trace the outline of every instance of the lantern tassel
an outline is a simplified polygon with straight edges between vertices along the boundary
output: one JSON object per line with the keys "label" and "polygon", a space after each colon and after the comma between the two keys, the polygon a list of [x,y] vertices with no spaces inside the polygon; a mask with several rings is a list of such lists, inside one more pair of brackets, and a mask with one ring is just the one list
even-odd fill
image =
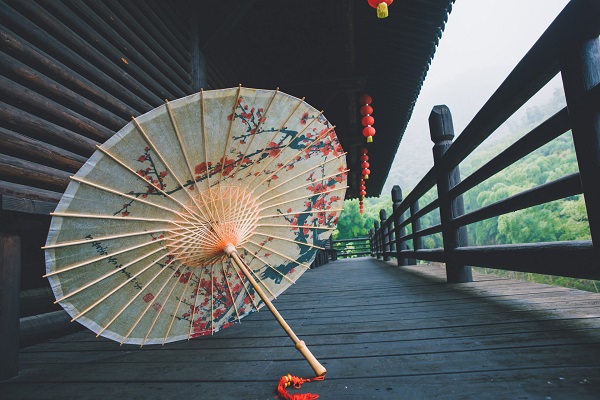
{"label": "lantern tassel", "polygon": [[377,11],[377,17],[380,18],[384,18],[388,17],[388,5],[384,2],[382,2],[378,4],[376,9]]}
{"label": "lantern tassel", "polygon": [[367,136],[366,141],[368,143],[372,143],[373,141],[373,137],[371,136]]}

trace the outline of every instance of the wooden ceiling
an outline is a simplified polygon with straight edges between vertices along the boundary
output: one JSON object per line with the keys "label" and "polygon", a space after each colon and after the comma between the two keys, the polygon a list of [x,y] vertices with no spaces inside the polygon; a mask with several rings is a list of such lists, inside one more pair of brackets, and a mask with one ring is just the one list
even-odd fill
{"label": "wooden ceiling", "polygon": [[358,97],[367,92],[373,99],[376,134],[373,143],[368,145],[371,175],[367,183],[367,196],[376,196],[380,194],[411,114],[454,0],[396,0],[389,8],[389,18],[378,20],[375,10],[368,5],[367,0],[314,0],[292,1],[268,0],[246,0],[236,2],[191,2],[188,12],[198,23],[201,50],[207,61],[210,75],[216,78],[214,85],[222,87],[241,85],[249,87],[276,88],[298,97],[305,97],[307,102],[317,108],[325,110],[325,116],[334,124],[343,147],[348,153],[348,162],[351,172],[347,197],[357,197],[357,183],[360,173],[358,150],[367,145],[361,131]]}

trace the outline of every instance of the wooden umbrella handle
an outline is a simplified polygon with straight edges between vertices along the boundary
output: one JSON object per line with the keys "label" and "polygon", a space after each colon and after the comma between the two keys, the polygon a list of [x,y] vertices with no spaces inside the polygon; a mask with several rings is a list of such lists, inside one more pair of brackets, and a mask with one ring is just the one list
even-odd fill
{"label": "wooden umbrella handle", "polygon": [[249,268],[242,259],[241,259],[232,245],[228,245],[225,249],[225,253],[234,260],[236,264],[242,271],[260,297],[282,327],[295,344],[296,349],[303,355],[317,376],[324,376],[326,373],[326,369],[314,356],[303,341],[298,338],[284,319],[274,306],[261,288],[251,274]]}

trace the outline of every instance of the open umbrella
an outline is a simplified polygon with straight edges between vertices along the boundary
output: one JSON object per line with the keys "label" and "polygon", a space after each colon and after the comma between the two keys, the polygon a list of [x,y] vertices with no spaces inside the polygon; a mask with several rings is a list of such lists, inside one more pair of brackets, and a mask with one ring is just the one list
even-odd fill
{"label": "open umbrella", "polygon": [[57,300],[74,319],[98,334],[120,342],[140,345],[162,343],[208,335],[227,327],[265,305],[270,309],[318,375],[326,372],[270,303],[305,272],[336,224],[345,193],[347,171],[344,153],[330,124],[323,115],[304,101],[281,92],[238,87],[229,89],[205,91],[170,102],[134,119],[98,149],[72,179],[53,216],[46,247],[47,275]]}

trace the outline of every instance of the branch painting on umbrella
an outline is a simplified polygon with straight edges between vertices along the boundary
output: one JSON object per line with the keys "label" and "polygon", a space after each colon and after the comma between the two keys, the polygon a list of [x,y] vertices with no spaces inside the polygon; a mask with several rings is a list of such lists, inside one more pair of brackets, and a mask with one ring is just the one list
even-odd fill
{"label": "branch painting on umbrella", "polygon": [[45,249],[48,278],[57,300],[73,318],[96,333],[121,343],[140,344],[160,344],[212,334],[233,324],[266,305],[319,377],[327,372],[270,303],[306,271],[325,240],[329,238],[341,212],[346,186],[347,170],[345,156],[332,126],[322,114],[304,101],[279,91],[244,88],[235,88],[200,92],[165,104],[134,119],[98,149],[74,176],[54,213]]}

